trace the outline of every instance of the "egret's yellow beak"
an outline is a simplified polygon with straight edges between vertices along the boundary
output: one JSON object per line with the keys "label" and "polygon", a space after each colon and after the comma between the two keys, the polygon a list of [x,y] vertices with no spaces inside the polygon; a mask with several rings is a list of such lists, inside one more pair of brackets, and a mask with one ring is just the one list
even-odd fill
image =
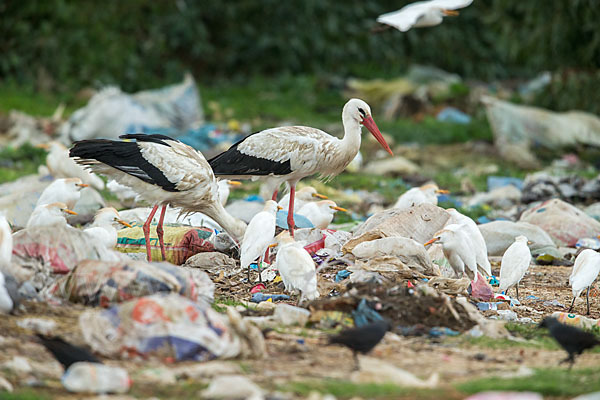
{"label": "egret's yellow beak", "polygon": [[81,188],[89,187],[89,184],[82,183],[81,184],[77,184],[75,185]]}
{"label": "egret's yellow beak", "polygon": [[455,10],[449,10],[445,9],[441,12],[446,16],[458,16],[459,14],[459,12]]}
{"label": "egret's yellow beak", "polygon": [[116,223],[117,221],[118,223],[123,225],[129,228],[133,227],[132,226],[132,225],[123,220],[119,219],[116,219]]}
{"label": "egret's yellow beak", "polygon": [[337,211],[348,212],[348,210],[344,208],[336,206],[330,206],[332,210],[333,209]]}
{"label": "egret's yellow beak", "polygon": [[424,242],[424,246],[427,246],[435,242],[440,239],[439,237],[435,237],[431,239],[425,243]]}
{"label": "egret's yellow beak", "polygon": [[278,246],[278,243],[274,243],[272,244],[271,244],[267,247],[269,248],[273,248]]}
{"label": "egret's yellow beak", "polygon": [[78,215],[78,213],[69,209],[66,208],[62,210],[64,212],[68,214],[74,215]]}
{"label": "egret's yellow beak", "polygon": [[534,243],[532,241],[528,241],[527,244],[530,245]]}
{"label": "egret's yellow beak", "polygon": [[227,183],[232,186],[238,186],[242,185],[242,183],[238,181],[228,180],[227,179]]}
{"label": "egret's yellow beak", "polygon": [[313,197],[325,200],[328,199],[328,196],[323,195],[318,193],[314,193],[310,195],[312,195],[312,197]]}
{"label": "egret's yellow beak", "polygon": [[448,194],[451,192],[448,190],[443,189],[440,189],[436,190],[436,193],[439,194]]}
{"label": "egret's yellow beak", "polygon": [[278,205],[277,206],[277,210],[283,210],[283,207],[282,207]]}
{"label": "egret's yellow beak", "polygon": [[46,143],[41,143],[43,144],[38,144],[33,147],[39,148],[43,148],[41,149],[48,150],[50,148],[50,144]]}

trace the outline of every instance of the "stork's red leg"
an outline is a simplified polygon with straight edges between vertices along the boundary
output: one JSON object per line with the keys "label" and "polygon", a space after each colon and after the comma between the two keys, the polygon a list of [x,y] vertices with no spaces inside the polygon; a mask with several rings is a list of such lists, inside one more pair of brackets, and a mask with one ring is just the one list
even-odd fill
{"label": "stork's red leg", "polygon": [[158,208],[158,205],[155,205],[152,210],[148,218],[144,224],[143,229],[145,240],[147,256],[147,261],[150,262],[152,261],[151,256],[150,235],[150,225],[156,212]]}
{"label": "stork's red leg", "polygon": [[295,183],[294,185],[290,185],[290,199],[289,203],[287,220],[288,228],[289,231],[291,236],[294,237],[294,233],[295,225],[293,214],[294,216],[294,211],[295,189]]}
{"label": "stork's red leg", "polygon": [[278,189],[277,189],[273,192],[272,199],[273,201],[277,201]]}
{"label": "stork's red leg", "polygon": [[161,252],[162,257],[163,261],[166,261],[166,253],[164,244],[163,233],[164,235],[163,227],[163,223],[167,207],[167,205],[163,205],[157,227],[157,234],[159,241]]}

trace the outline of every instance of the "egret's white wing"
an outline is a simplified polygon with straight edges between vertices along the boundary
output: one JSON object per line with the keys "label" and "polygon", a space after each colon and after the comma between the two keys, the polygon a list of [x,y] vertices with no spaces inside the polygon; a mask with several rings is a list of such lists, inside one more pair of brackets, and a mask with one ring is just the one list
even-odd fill
{"label": "egret's white wing", "polygon": [[273,240],[275,229],[275,217],[268,212],[262,211],[255,215],[250,222],[245,232],[241,247],[241,255],[240,260],[242,269],[246,267],[250,264],[265,251],[267,247]]}
{"label": "egret's white wing", "polygon": [[377,18],[377,22],[395,27],[396,28],[403,32],[408,31],[419,19],[422,15],[426,13],[430,6],[429,5],[430,1],[419,2],[410,4],[397,11],[392,12],[381,15]]}
{"label": "egret's white wing", "polygon": [[443,9],[453,10],[468,7],[474,0],[433,0],[429,2],[429,6],[434,7],[439,7]]}
{"label": "egret's white wing", "polygon": [[502,258],[500,274],[500,289],[505,290],[517,284],[525,274],[531,262],[531,254],[527,244],[523,243],[515,242],[507,249]]}
{"label": "egret's white wing", "polygon": [[597,277],[600,271],[600,254],[591,249],[587,249],[580,253],[575,262],[569,281],[571,285],[574,296],[578,296],[581,292],[583,290],[591,285]]}

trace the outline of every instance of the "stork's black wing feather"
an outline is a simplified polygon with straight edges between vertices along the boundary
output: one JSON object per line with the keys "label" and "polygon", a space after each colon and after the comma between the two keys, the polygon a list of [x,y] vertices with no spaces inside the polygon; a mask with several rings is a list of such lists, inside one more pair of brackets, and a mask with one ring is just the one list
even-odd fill
{"label": "stork's black wing feather", "polygon": [[77,362],[87,362],[100,363],[102,362],[87,350],[87,349],[72,345],[66,342],[62,339],[58,337],[48,337],[38,334],[38,337],[41,343],[45,346],[47,350],[51,352],[56,359],[64,366],[65,370],[71,365]]}
{"label": "stork's black wing feather", "polygon": [[177,141],[177,140],[165,135],[157,134],[148,134],[138,133],[136,134],[128,134],[120,135],[119,138],[124,139],[133,139],[140,142],[149,142],[161,144],[167,146],[171,146],[163,141],[166,140]]}
{"label": "stork's black wing feather", "polygon": [[[101,139],[93,139],[75,142],[69,153],[70,157],[85,160],[94,160],[98,161],[151,184],[156,185],[167,191],[174,192],[178,191],[176,187],[176,183],[169,181],[162,171],[144,158],[141,153],[137,142],[126,142]],[[136,139],[140,141],[149,141],[154,143],[158,143],[171,147],[166,143],[162,142],[163,139],[171,139],[162,135],[140,135],[144,137],[139,139],[137,134],[133,135],[124,135],[121,137]]]}
{"label": "stork's black wing feather", "polygon": [[280,162],[269,160],[264,158],[256,157],[244,154],[238,150],[238,145],[253,135],[252,134],[234,144],[226,151],[214,157],[208,161],[213,170],[215,175],[246,175],[255,176],[278,175],[286,175],[292,172],[290,161]]}

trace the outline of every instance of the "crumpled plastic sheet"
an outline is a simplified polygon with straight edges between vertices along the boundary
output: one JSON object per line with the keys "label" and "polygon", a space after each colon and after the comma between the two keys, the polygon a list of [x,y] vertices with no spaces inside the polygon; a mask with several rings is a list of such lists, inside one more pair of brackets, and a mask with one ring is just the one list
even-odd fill
{"label": "crumpled plastic sheet", "polygon": [[119,262],[107,262],[96,260],[84,260],[68,275],[62,278],[55,284],[54,295],[59,296],[71,301],[87,305],[107,307],[113,304],[161,292],[168,292],[177,293],[194,301],[200,299],[210,302],[214,299],[214,284],[205,272],[198,269],[177,267],[167,262],[153,263],[132,260]]}
{"label": "crumpled plastic sheet", "polygon": [[183,360],[204,361],[219,358],[249,357],[262,358],[266,352],[263,335],[259,329],[241,317],[234,309],[229,308],[226,315],[214,311],[208,302],[203,301],[195,302],[172,292],[171,294],[156,294],[135,299],[104,310],[87,310],[79,317],[79,325],[86,342],[95,352],[108,357],[134,358],[138,356],[145,357],[156,357],[163,360],[185,361]]}
{"label": "crumpled plastic sheet", "polygon": [[83,231],[69,226],[50,226],[20,230],[13,235],[13,259],[19,264],[25,264],[29,259],[39,260],[55,274],[64,274],[69,272],[81,261],[85,259],[117,260],[121,259],[118,253],[106,248],[103,244],[96,241]]}
{"label": "crumpled plastic sheet", "polygon": [[352,315],[354,320],[355,326],[360,327],[368,324],[383,320],[383,317],[372,308],[367,303],[366,299],[361,299],[356,309],[357,310],[352,311]]}
{"label": "crumpled plastic sheet", "polygon": [[158,129],[172,129],[180,132],[195,128],[203,122],[203,116],[200,98],[195,82],[192,76],[188,74],[181,83],[168,86],[158,89],[144,91],[133,94],[124,93],[117,87],[109,87],[105,88],[92,97],[86,106],[74,112],[69,119],[61,128],[61,136],[65,142],[95,138],[115,138],[125,133],[149,132]]}

